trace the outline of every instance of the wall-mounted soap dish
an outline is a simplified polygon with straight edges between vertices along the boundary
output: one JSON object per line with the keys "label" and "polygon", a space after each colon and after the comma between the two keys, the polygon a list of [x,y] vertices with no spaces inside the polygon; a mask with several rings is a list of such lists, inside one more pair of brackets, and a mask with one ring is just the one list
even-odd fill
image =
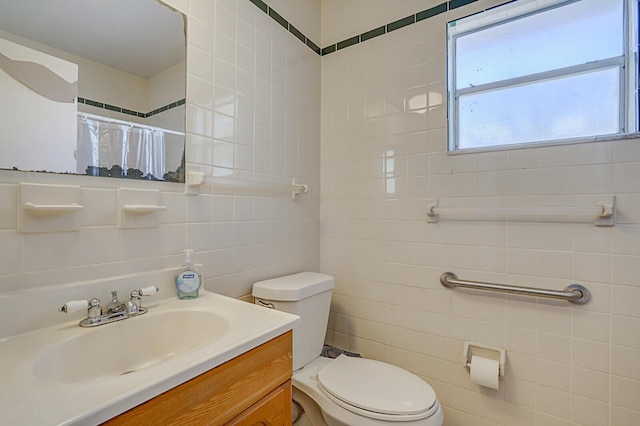
{"label": "wall-mounted soap dish", "polygon": [[25,202],[23,208],[31,214],[35,215],[44,216],[49,216],[60,215],[64,214],[73,213],[83,210],[84,206],[75,203],[60,205],[39,204],[35,204],[30,202]]}
{"label": "wall-mounted soap dish", "polygon": [[160,190],[147,190],[120,188],[118,191],[118,226],[121,228],[131,229],[144,228],[153,228],[158,226],[159,222],[158,213],[166,210],[167,207],[160,205]]}
{"label": "wall-mounted soap dish", "polygon": [[125,212],[133,214],[142,215],[158,212],[166,210],[166,206],[150,205],[133,204],[131,205],[124,205],[123,209]]}
{"label": "wall-mounted soap dish", "polygon": [[69,185],[53,185],[22,183],[20,187],[20,203],[21,207],[18,218],[19,222],[18,227],[21,232],[26,233],[60,232],[77,231],[80,227],[80,221],[78,213],[83,210],[81,190],[79,186]]}

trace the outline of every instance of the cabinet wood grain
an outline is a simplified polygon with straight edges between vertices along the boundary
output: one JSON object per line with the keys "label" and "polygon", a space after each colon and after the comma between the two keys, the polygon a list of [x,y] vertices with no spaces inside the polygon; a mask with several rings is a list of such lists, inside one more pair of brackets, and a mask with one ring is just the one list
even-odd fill
{"label": "cabinet wood grain", "polygon": [[[108,426],[137,425],[223,425],[231,421],[236,425],[291,425],[291,386],[290,379],[292,375],[292,332],[290,331],[178,386],[115,417],[103,424]],[[286,411],[280,416],[279,409]],[[246,421],[240,414],[246,414]],[[255,418],[253,412],[258,412]],[[270,423],[260,423],[264,420]]]}
{"label": "cabinet wood grain", "polygon": [[291,400],[292,396],[291,381],[289,380],[229,422],[225,426],[284,426],[291,425],[292,416],[291,415]]}

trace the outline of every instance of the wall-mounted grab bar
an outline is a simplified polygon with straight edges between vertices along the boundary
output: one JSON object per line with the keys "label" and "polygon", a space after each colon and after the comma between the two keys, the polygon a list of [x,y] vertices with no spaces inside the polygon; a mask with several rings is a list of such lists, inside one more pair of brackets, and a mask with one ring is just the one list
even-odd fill
{"label": "wall-mounted grab bar", "polygon": [[442,285],[448,288],[460,287],[465,288],[485,290],[506,293],[516,294],[540,297],[564,300],[576,304],[585,304],[590,300],[591,296],[590,291],[580,284],[570,284],[561,291],[509,285],[471,281],[459,280],[455,274],[450,272],[445,272],[440,277],[440,281]]}

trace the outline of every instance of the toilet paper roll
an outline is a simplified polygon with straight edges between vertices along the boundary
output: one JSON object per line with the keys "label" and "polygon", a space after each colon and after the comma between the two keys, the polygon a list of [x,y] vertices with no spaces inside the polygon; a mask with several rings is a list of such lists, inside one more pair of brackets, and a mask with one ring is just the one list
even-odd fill
{"label": "toilet paper roll", "polygon": [[471,360],[470,371],[470,377],[472,382],[481,386],[492,388],[497,390],[499,387],[499,361],[473,355]]}

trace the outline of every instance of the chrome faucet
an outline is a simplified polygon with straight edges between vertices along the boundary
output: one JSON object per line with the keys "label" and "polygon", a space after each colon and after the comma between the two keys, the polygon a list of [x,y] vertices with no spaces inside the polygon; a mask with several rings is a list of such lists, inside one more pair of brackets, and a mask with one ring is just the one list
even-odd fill
{"label": "chrome faucet", "polygon": [[120,301],[117,296],[117,291],[112,291],[111,294],[112,294],[112,298],[111,302],[107,305],[107,314],[120,312],[124,310],[125,310],[125,304]]}
{"label": "chrome faucet", "polygon": [[93,327],[118,321],[141,315],[147,312],[147,308],[141,307],[141,296],[150,296],[156,294],[159,290],[154,286],[149,286],[131,292],[129,301],[122,303],[117,296],[117,291],[111,291],[112,299],[104,312],[100,304],[100,300],[96,298],[89,300],[85,300],[69,301],[59,308],[58,311],[68,313],[74,312],[83,309],[87,309],[87,317],[78,323],[82,327]]}

